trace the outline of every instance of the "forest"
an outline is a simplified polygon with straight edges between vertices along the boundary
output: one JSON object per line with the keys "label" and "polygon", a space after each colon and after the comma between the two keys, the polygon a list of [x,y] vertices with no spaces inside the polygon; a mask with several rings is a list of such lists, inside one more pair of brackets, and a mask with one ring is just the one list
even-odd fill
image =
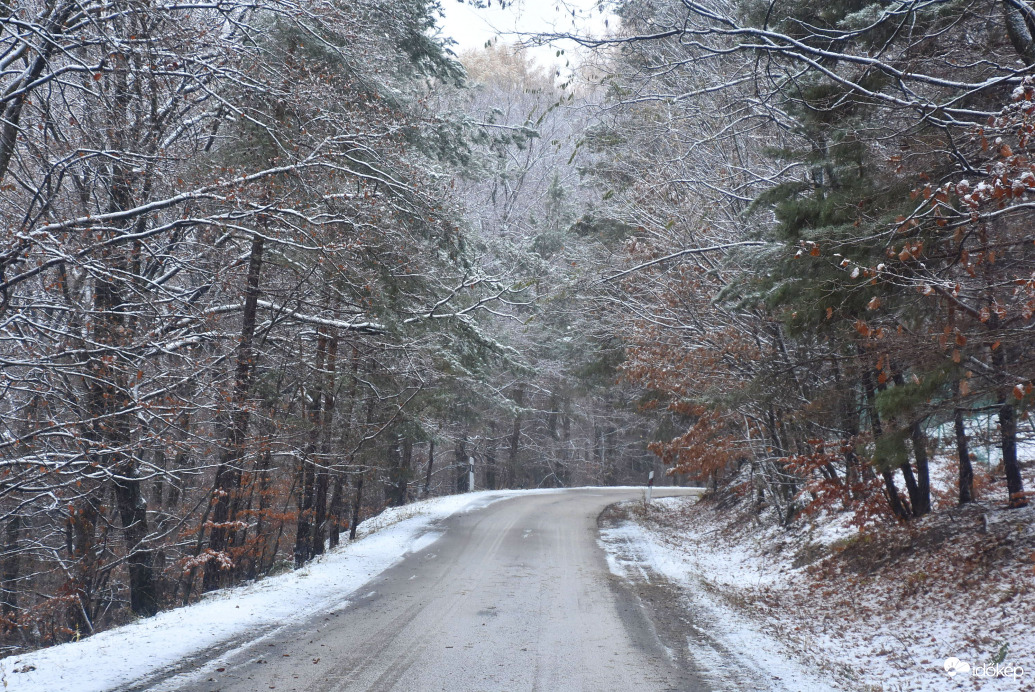
{"label": "forest", "polygon": [[650,469],[752,502],[783,525],[817,512],[845,514],[871,531],[979,500],[1017,508],[1028,504],[1032,469],[1035,300],[1035,7],[1026,0],[621,0],[608,7],[619,18],[605,35],[557,35],[575,72],[561,79],[514,44],[457,54],[441,28],[437,0],[227,0],[164,4],[153,0],[16,0],[0,5],[0,640],[5,654],[70,640],[200,598],[201,594],[303,565],[346,540],[361,519],[420,497],[466,491],[472,462],[478,489],[643,484]]}

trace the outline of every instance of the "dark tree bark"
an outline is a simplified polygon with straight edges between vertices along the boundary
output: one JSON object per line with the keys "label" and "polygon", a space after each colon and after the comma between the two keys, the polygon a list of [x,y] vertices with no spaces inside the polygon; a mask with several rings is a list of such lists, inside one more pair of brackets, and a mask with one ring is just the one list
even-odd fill
{"label": "dark tree bark", "polygon": [[[182,474],[193,466],[193,460],[187,450],[190,436],[191,417],[189,411],[185,411],[180,414],[176,433],[177,439],[181,447],[177,452],[173,462],[173,468],[177,473]],[[178,482],[170,482],[166,493],[165,502],[166,509],[174,509],[179,505],[182,494],[183,475],[176,476]]]}
{"label": "dark tree bark", "polygon": [[[352,509],[352,516],[350,526],[350,540],[355,540],[358,528],[359,518],[361,514],[363,493],[364,480],[370,469],[366,466],[363,472],[358,479]],[[368,398],[368,403],[366,409],[363,429],[368,429],[374,419],[375,411],[377,400],[376,396],[372,396]]]}
{"label": "dark tree bark", "polygon": [[773,449],[773,456],[780,457],[786,457],[786,451],[780,437],[776,414],[773,407],[769,406],[767,410],[767,425],[770,435],[770,439]]}
{"label": "dark tree bark", "polygon": [[[273,466],[272,451],[275,436],[273,432],[277,415],[277,409],[274,401],[267,401],[265,423],[257,445],[258,454],[251,483],[251,495],[257,494],[257,506],[251,516],[255,516],[255,540],[249,551],[243,551],[236,572],[239,578],[253,580],[266,570],[266,556],[271,544],[272,527],[275,523],[271,515],[271,509],[275,492],[273,483],[276,472]],[[245,546],[243,538],[246,534],[243,530],[239,535],[238,546]],[[249,514],[253,509],[253,499],[249,498]],[[276,388],[280,388],[282,381],[278,380]],[[278,530],[283,530],[281,520]]]}
{"label": "dark tree bark", "polygon": [[454,451],[455,459],[455,492],[462,493],[467,491],[468,481],[468,464],[466,448],[467,437],[465,432],[463,437],[457,440]]}
{"label": "dark tree bark", "polygon": [[358,526],[361,508],[362,500],[363,481],[364,481],[363,475],[360,475],[356,484],[356,490],[353,502],[349,536],[350,540],[355,540]]}
{"label": "dark tree bark", "polygon": [[496,489],[496,476],[497,478],[496,466],[497,440],[495,436],[496,432],[496,427],[494,423],[490,425],[490,437],[487,448],[485,459],[485,483],[486,489],[492,490]]}
{"label": "dark tree bark", "polygon": [[270,523],[267,518],[271,504],[272,495],[271,491],[272,479],[271,467],[272,457],[269,447],[270,438],[267,438],[255,468],[255,478],[253,482],[258,485],[258,506],[256,514],[256,545],[250,556],[246,569],[243,573],[246,579],[253,580],[257,578],[262,567],[267,549],[269,529]]}
{"label": "dark tree bark", "polygon": [[315,468],[310,458],[304,456],[299,461],[296,468],[296,482],[298,494],[295,544],[293,553],[295,568],[301,567],[312,558],[312,522],[315,476]]}
{"label": "dark tree bark", "polygon": [[3,617],[3,630],[12,630],[16,618],[18,607],[18,596],[17,583],[20,571],[20,555],[22,527],[22,517],[16,514],[11,517],[6,525],[4,547],[4,555],[2,567],[2,595],[0,595],[0,611]]}
{"label": "dark tree bark", "polygon": [[954,422],[955,434],[959,463],[959,504],[965,504],[974,501],[974,474],[970,457],[968,440],[964,423],[963,409],[957,406],[954,411]]}
{"label": "dark tree bark", "polygon": [[[876,409],[875,400],[875,391],[871,372],[863,361],[861,378],[866,402],[867,412],[870,419],[871,428],[875,441],[882,436],[882,428],[880,418]],[[894,515],[904,521],[910,519],[910,513],[903,505],[895,483],[893,471],[889,469],[881,469],[881,474],[885,484],[886,497]]]}
{"label": "dark tree bark", "polygon": [[339,471],[334,474],[328,516],[329,531],[328,540],[330,549],[336,548],[340,543],[340,534],[343,529],[343,518],[346,507],[344,474]]}
{"label": "dark tree bark", "polygon": [[[1026,506],[1028,501],[1024,491],[1023,481],[1017,455],[1017,431],[1016,412],[1011,399],[1013,395],[1009,385],[1000,386],[998,393],[998,416],[1000,425],[1002,458],[1007,485],[1009,507],[1016,508]],[[1005,344],[993,349],[991,357],[993,366],[1002,373],[1006,370]],[[994,317],[989,323],[996,322]]]}
{"label": "dark tree bark", "polygon": [[912,423],[910,430],[911,438],[917,470],[917,495],[912,504],[913,515],[918,517],[931,512],[929,465],[927,450],[927,437],[919,421]]}
{"label": "dark tree bark", "polygon": [[1028,501],[1024,491],[1023,481],[1017,456],[1016,443],[1017,431],[1016,414],[1013,404],[1008,401],[1001,401],[999,409],[999,419],[1001,435],[1001,447],[1004,469],[1007,482],[1008,500],[1010,508],[1019,508],[1027,505]]}
{"label": "dark tree bark", "polygon": [[[346,479],[344,469],[336,468],[333,473],[333,487],[328,520],[330,525],[329,536],[330,548],[338,547],[340,541],[340,534],[347,524]],[[346,403],[346,410],[343,417],[345,429],[342,435],[342,447],[345,448],[350,438],[350,431],[354,425],[353,415],[355,410],[356,397],[358,389],[359,349],[354,345],[352,350],[351,363],[351,378]],[[352,459],[351,452],[347,461],[351,463]]]}
{"label": "dark tree bark", "polygon": [[[560,455],[561,472],[563,483],[567,486],[571,481],[571,468],[574,456],[574,452],[571,447],[571,417],[567,412],[562,416],[561,437],[562,451]],[[568,412],[568,403],[567,399],[565,408]]]}
{"label": "dark tree bark", "polygon": [[912,508],[920,501],[919,489],[919,485],[913,472],[911,465],[907,462],[901,464],[899,468],[903,475],[903,477],[909,499],[909,506],[907,509],[911,516],[917,516]]}
{"label": "dark tree bark", "polygon": [[[154,553],[144,544],[147,533],[147,506],[138,475],[137,460],[121,451],[129,447],[133,422],[130,414],[131,402],[124,364],[117,358],[106,359],[93,356],[86,365],[92,377],[87,386],[86,401],[91,420],[85,435],[91,445],[91,456],[97,465],[109,471],[128,555],[129,587],[131,607],[134,613],[152,616],[157,610],[157,600],[153,572]],[[93,330],[93,342],[115,348],[124,344],[134,330],[135,324],[126,317],[123,294],[115,277],[136,271],[128,265],[125,255],[109,249],[104,255],[110,274],[97,276],[94,281],[94,307],[97,315]],[[119,166],[113,166],[110,186],[113,210],[126,209],[131,203],[127,180],[128,173]]]}
{"label": "dark tree bark", "polygon": [[551,438],[555,440],[558,438],[557,428],[558,416],[559,398],[556,393],[552,393],[549,400],[549,409],[547,415],[547,430]]}
{"label": "dark tree bark", "polygon": [[404,437],[402,441],[401,467],[400,480],[398,486],[398,494],[397,499],[399,505],[405,504],[408,499],[408,485],[412,467],[412,459],[413,445],[412,440],[408,437]]}
{"label": "dark tree bark", "polygon": [[612,485],[617,481],[614,472],[614,467],[611,463],[610,455],[607,454],[606,437],[606,431],[598,424],[594,424],[593,431],[593,456],[597,465],[601,470],[603,481],[605,485]]}
{"label": "dark tree bark", "polygon": [[[263,260],[264,240],[262,235],[254,232],[250,249],[241,334],[237,355],[229,426],[217,468],[213,492],[209,548],[215,553],[224,553],[233,540],[232,524],[236,519],[231,513],[231,507],[240,487],[241,469],[250,418],[246,403],[254,371],[256,355],[254,345],[260,278]],[[208,591],[221,587],[221,564],[213,558],[204,564],[203,590]]]}
{"label": "dark tree bark", "polygon": [[846,387],[838,358],[831,357],[836,386],[839,393],[839,404],[841,419],[841,428],[846,442],[843,455],[845,462],[845,482],[853,499],[861,499],[857,488],[863,477],[860,459],[854,450],[854,441],[858,436],[860,431],[859,410],[856,404],[857,390],[853,387]]}
{"label": "dark tree bark", "polygon": [[508,487],[519,487],[518,477],[519,475],[518,462],[518,456],[522,425],[522,413],[521,409],[524,404],[524,388],[518,384],[515,390],[513,399],[518,411],[514,418],[513,427],[510,439],[509,452],[506,483]]}
{"label": "dark tree bark", "polygon": [[68,610],[70,626],[76,633],[88,633],[93,631],[93,625],[89,616],[91,610],[94,591],[94,581],[96,574],[96,525],[100,516],[100,512],[95,498],[88,496],[70,508],[67,529],[68,551],[73,564],[73,569],[70,581],[70,593],[74,598],[68,603]]}
{"label": "dark tree bark", "polygon": [[116,502],[122,523],[128,555],[127,562],[130,580],[130,608],[135,614],[147,616],[154,615],[159,609],[153,570],[154,553],[146,547],[147,527],[147,506],[142,491],[135,462],[128,462],[121,467],[115,481],[115,490]]}
{"label": "dark tree bark", "polygon": [[429,441],[428,460],[428,466],[424,486],[423,493],[424,497],[429,495],[434,461],[434,451],[435,445],[434,440]]}
{"label": "dark tree bark", "polygon": [[298,502],[298,512],[294,553],[294,563],[297,568],[309,561],[314,555],[313,531],[315,515],[316,487],[316,455],[321,435],[323,396],[323,379],[320,375],[323,371],[326,355],[327,341],[324,333],[318,332],[314,370],[318,375],[314,380],[315,386],[310,396],[308,412],[310,426],[309,439],[304,453],[297,466]]}
{"label": "dark tree bark", "polygon": [[[784,429],[782,412],[770,405],[767,411],[767,426],[769,430],[771,443],[773,447],[773,456],[785,458],[788,454],[789,448],[786,440],[787,436]],[[779,471],[777,487],[783,501],[788,503],[792,501],[797,491],[792,474],[786,472],[785,465],[779,461],[774,461],[773,466]],[[717,483],[717,479],[713,474],[713,481]]]}
{"label": "dark tree bark", "polygon": [[[916,474],[915,479],[912,470],[908,463],[903,464],[902,469],[910,497],[912,515],[916,517],[929,513],[931,507],[929,469],[927,449],[927,438],[922,428],[921,420],[915,420],[909,423],[909,429],[916,467]],[[895,369],[893,377],[896,386],[905,387],[905,380],[901,371]]]}
{"label": "dark tree bark", "polygon": [[1008,36],[1017,54],[1027,67],[1035,64],[1035,40],[1033,40],[1033,23],[1029,6],[1025,0],[1003,0],[1003,14]]}
{"label": "dark tree bark", "polygon": [[386,500],[390,506],[402,506],[406,501],[409,467],[412,455],[412,442],[403,437],[397,436],[389,445],[388,454],[389,464],[387,481],[385,485],[385,494]]}
{"label": "dark tree bark", "polygon": [[313,551],[314,555],[324,554],[328,529],[327,504],[330,479],[331,451],[331,440],[335,408],[335,391],[336,363],[338,340],[335,335],[327,339],[326,372],[326,383],[324,387],[324,402],[322,423],[322,437],[318,469],[316,475],[314,519]]}

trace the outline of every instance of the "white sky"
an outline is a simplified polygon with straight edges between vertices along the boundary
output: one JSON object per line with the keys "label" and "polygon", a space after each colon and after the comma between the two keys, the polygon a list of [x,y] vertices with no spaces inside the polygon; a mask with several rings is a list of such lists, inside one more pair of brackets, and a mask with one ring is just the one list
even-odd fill
{"label": "white sky", "polygon": [[[483,47],[486,42],[498,37],[500,42],[511,43],[530,38],[530,34],[541,33],[579,32],[585,34],[601,34],[605,29],[605,17],[611,27],[616,26],[617,18],[608,12],[602,14],[598,8],[599,0],[515,0],[502,9],[498,0],[489,0],[492,5],[482,10],[458,0],[442,0],[445,15],[442,21],[442,33],[458,42],[453,48],[458,53]],[[556,57],[557,48],[572,50],[574,44],[535,48],[531,51],[537,62],[544,67],[556,65],[564,71],[566,56]]]}

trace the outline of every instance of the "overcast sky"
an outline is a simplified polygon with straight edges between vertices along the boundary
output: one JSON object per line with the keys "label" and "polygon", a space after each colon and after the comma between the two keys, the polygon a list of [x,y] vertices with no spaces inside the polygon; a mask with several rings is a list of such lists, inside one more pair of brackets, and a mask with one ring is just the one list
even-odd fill
{"label": "overcast sky", "polygon": [[[566,32],[603,33],[604,17],[598,9],[599,0],[517,0],[501,9],[498,0],[491,0],[491,6],[485,9],[478,9],[458,0],[442,0],[445,13],[443,21],[443,34],[454,39],[459,44],[453,47],[457,53],[483,47],[486,42],[498,37],[501,42],[513,43],[536,33]],[[534,49],[533,54],[539,64],[545,67],[556,63],[563,68],[565,58],[556,58],[557,46]],[[614,27],[615,18],[609,15],[608,20]]]}

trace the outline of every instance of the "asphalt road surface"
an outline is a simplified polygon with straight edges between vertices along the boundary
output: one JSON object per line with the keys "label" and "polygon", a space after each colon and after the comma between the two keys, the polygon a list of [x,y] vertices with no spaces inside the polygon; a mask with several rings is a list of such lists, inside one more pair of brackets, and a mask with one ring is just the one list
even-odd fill
{"label": "asphalt road surface", "polygon": [[[228,652],[212,652],[210,660],[189,662],[177,675],[134,689],[245,692],[276,690],[286,692],[489,690],[521,691],[694,690],[708,688],[683,655],[674,655],[681,632],[668,634],[656,611],[663,594],[649,595],[646,585],[632,585],[611,575],[598,542],[598,516],[609,503],[642,497],[642,491],[600,488],[521,496],[496,502],[483,509],[450,518],[438,527],[445,535],[425,549],[412,554],[350,596],[347,605]],[[689,492],[679,488],[657,488],[655,497]]]}

